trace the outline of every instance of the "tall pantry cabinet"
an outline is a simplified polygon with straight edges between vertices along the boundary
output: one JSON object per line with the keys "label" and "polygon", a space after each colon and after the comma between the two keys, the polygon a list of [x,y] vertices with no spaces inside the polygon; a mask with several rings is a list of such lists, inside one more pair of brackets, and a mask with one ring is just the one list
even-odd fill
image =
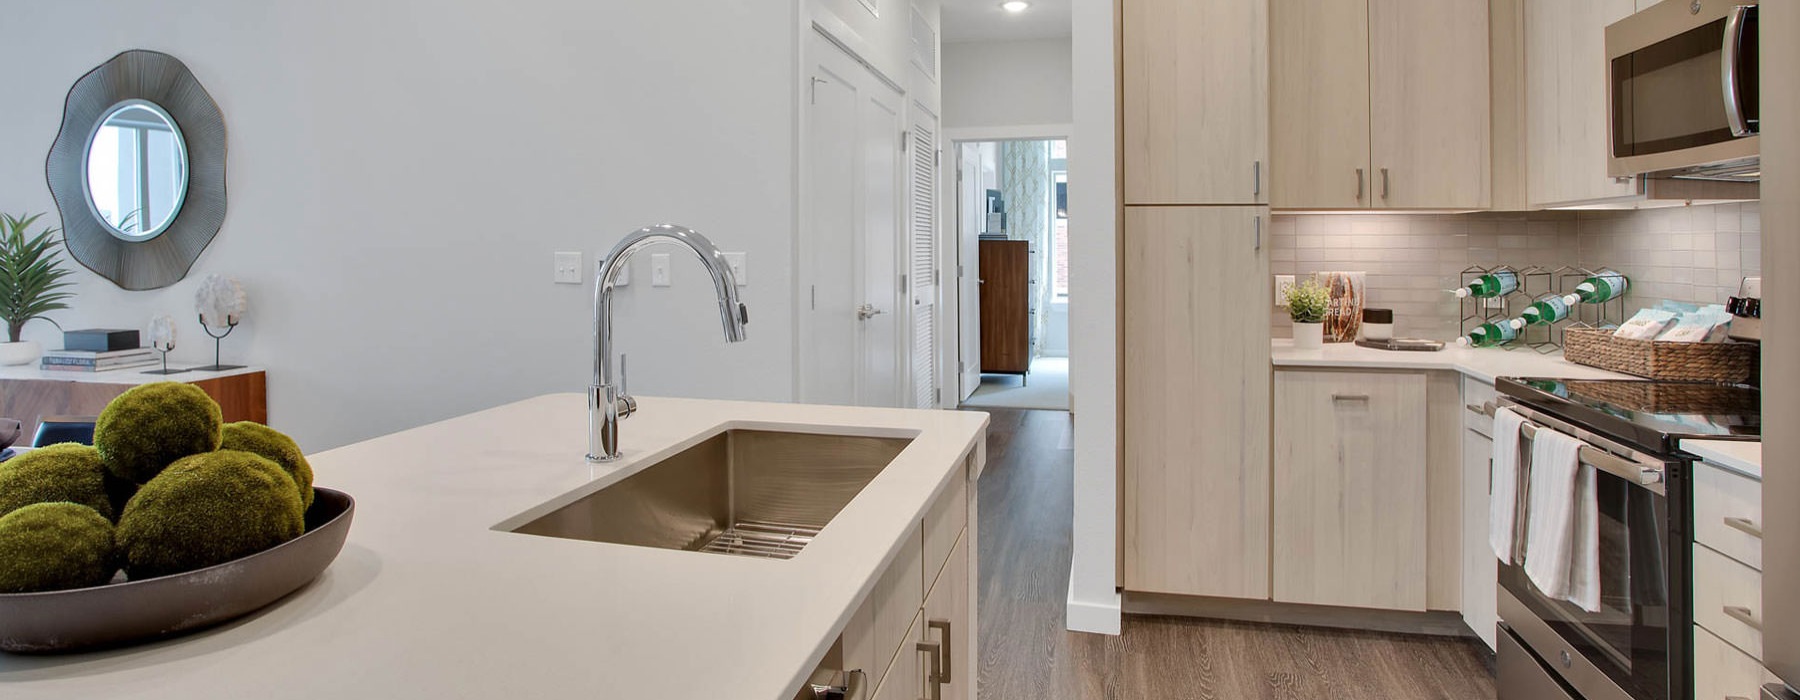
{"label": "tall pantry cabinet", "polygon": [[1269,567],[1271,379],[1269,321],[1273,300],[1269,275],[1267,186],[1268,140],[1268,8],[1266,0],[1122,0],[1120,149],[1125,210],[1122,250],[1123,401],[1122,584],[1129,591],[1265,599],[1270,596]]}

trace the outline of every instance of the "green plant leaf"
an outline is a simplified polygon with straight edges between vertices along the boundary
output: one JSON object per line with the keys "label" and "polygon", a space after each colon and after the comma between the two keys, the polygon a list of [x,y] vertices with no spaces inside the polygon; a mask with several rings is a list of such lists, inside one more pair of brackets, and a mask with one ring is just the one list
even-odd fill
{"label": "green plant leaf", "polygon": [[0,258],[0,318],[9,328],[9,339],[16,342],[18,329],[31,320],[43,318],[50,312],[69,309],[66,301],[73,298],[73,292],[61,291],[75,285],[66,279],[73,273],[65,267],[57,249],[64,242],[55,237],[59,229],[46,227],[33,235],[30,230],[44,213],[22,217],[0,213]]}

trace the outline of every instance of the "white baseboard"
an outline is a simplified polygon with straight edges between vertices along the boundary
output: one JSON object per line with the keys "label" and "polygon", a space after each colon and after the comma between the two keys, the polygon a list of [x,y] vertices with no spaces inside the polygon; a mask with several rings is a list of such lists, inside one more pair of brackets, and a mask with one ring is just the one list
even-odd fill
{"label": "white baseboard", "polygon": [[1071,589],[1066,606],[1066,627],[1071,631],[1117,636],[1121,633],[1122,623],[1122,595],[1115,593],[1110,602],[1096,603],[1075,600]]}

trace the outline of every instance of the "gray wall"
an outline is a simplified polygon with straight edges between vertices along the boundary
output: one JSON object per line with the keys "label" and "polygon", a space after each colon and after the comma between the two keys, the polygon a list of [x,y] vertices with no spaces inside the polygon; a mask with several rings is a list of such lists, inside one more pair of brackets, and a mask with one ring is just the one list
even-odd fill
{"label": "gray wall", "polygon": [[1070,39],[951,43],[943,45],[943,71],[944,121],[946,128],[1005,127],[1070,124],[1073,120],[1072,66]]}

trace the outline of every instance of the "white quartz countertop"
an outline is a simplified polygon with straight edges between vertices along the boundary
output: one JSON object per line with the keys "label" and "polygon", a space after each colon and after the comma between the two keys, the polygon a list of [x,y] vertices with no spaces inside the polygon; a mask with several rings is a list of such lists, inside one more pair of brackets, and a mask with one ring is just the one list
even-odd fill
{"label": "white quartz countertop", "polygon": [[1762,447],[1760,442],[1752,441],[1731,441],[1690,439],[1681,441],[1680,448],[1701,457],[1710,463],[1760,481],[1762,477]]}
{"label": "white quartz countertop", "polygon": [[[90,372],[43,370],[36,363],[20,366],[0,366],[0,379],[13,380],[36,380],[125,385],[138,385],[168,381],[187,383],[265,372],[264,368],[252,366],[217,372],[187,371],[169,375],[150,375],[143,372],[162,368],[160,362],[156,364],[108,371]],[[182,369],[187,363],[170,362],[170,369]]]}
{"label": "white quartz countertop", "polygon": [[1351,369],[1429,370],[1453,371],[1490,383],[1500,376],[1523,376],[1580,379],[1638,379],[1630,376],[1573,363],[1564,359],[1560,353],[1546,355],[1527,348],[1511,350],[1461,348],[1451,344],[1438,352],[1380,350],[1347,343],[1329,343],[1319,350],[1296,350],[1291,340],[1277,339],[1272,341],[1273,366]]}
{"label": "white quartz countertop", "polygon": [[[261,614],[213,630],[142,646],[84,655],[33,657],[0,654],[0,698],[35,698],[552,698],[569,697],[788,700],[810,672],[929,504],[971,453],[980,465],[987,415],[978,413],[642,398],[640,412],[622,423],[623,462],[599,467],[586,464],[586,405],[582,394],[538,397],[312,456],[318,484],[346,491],[358,502],[345,550],[319,580]],[[495,531],[492,527],[529,511],[536,516],[603,487],[731,427],[917,438],[793,560],[779,561],[576,541]]]}

